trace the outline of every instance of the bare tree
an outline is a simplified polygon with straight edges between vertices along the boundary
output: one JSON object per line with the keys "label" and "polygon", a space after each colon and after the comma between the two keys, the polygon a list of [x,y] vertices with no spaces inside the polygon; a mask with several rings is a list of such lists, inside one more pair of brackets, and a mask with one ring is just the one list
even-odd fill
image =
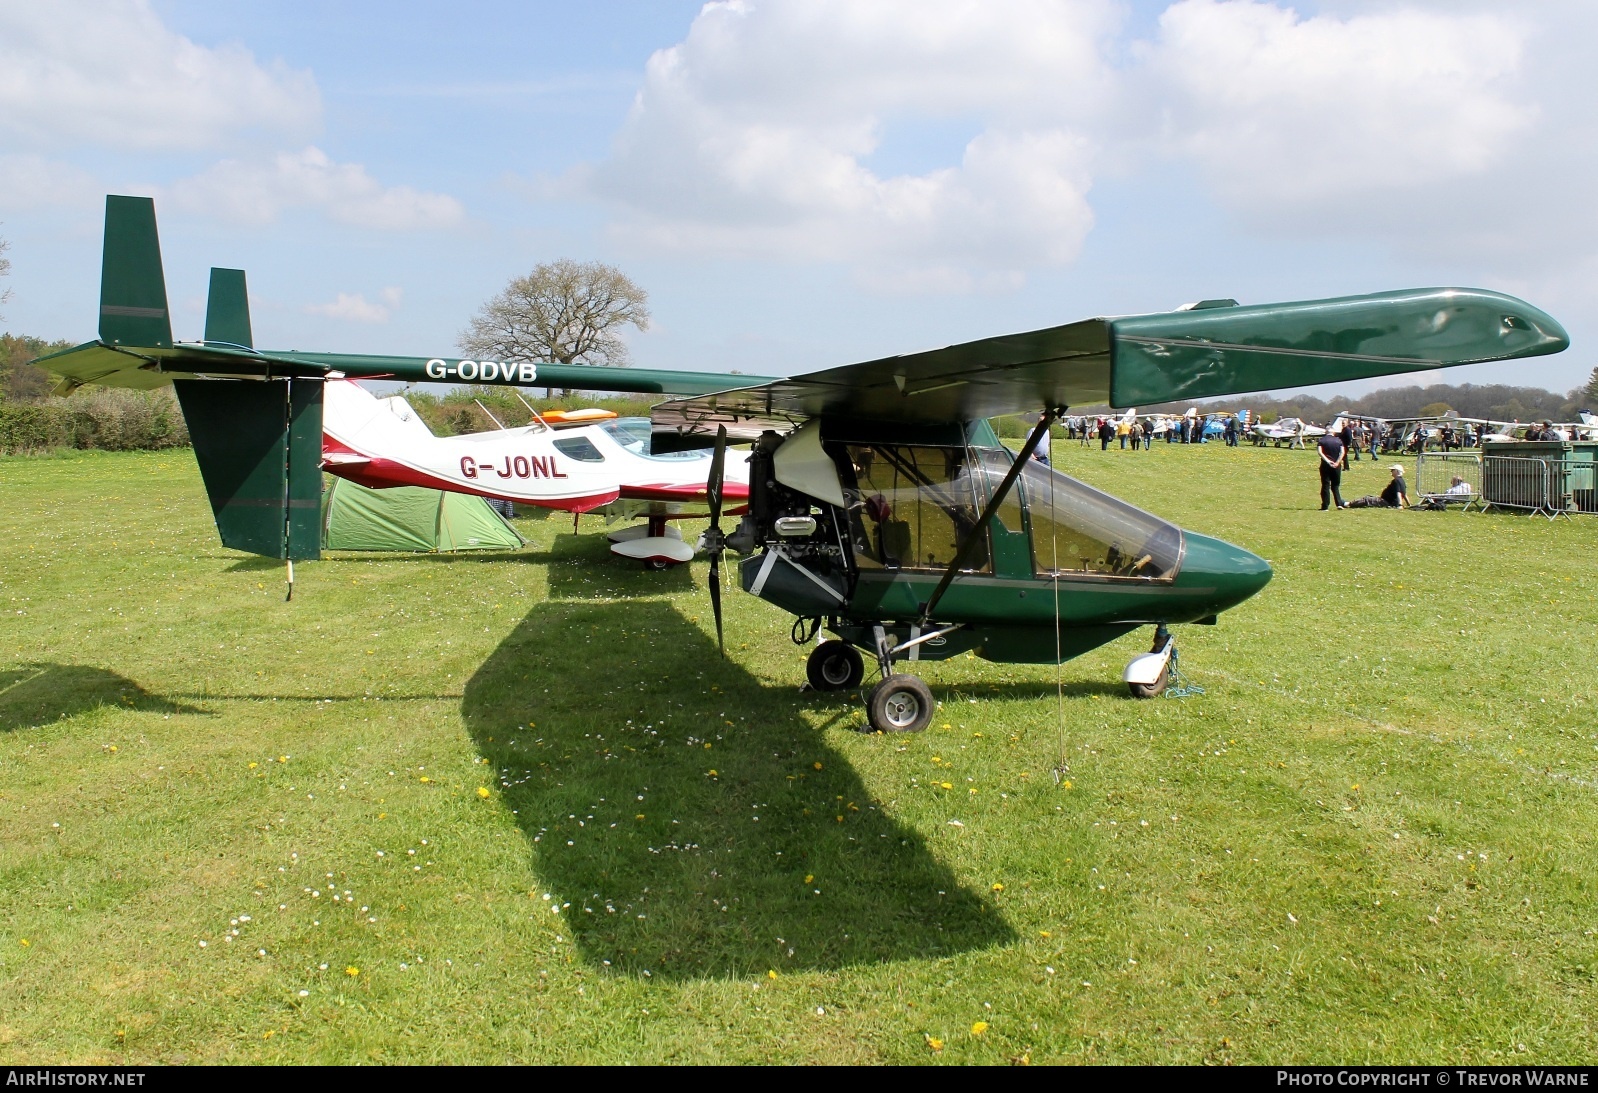
{"label": "bare tree", "polygon": [[[5,253],[9,250],[9,242],[0,238],[0,277],[9,276],[11,263],[9,258],[5,257]],[[12,293],[10,288],[0,289],[0,304],[6,303],[11,297]],[[0,321],[5,317],[0,314]]]}
{"label": "bare tree", "polygon": [[538,265],[529,275],[517,278],[481,308],[458,339],[461,351],[484,359],[620,366],[627,365],[627,350],[618,330],[629,323],[640,330],[648,329],[647,293],[618,269],[602,263],[563,259]]}

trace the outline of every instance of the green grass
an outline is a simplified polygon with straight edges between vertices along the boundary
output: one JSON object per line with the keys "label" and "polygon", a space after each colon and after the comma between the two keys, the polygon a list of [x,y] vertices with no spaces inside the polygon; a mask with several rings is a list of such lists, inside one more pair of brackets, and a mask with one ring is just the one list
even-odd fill
{"label": "green grass", "polygon": [[[740,592],[728,597],[729,660],[717,659],[701,565],[646,575],[606,555],[596,521],[523,519],[527,550],[494,557],[344,556],[300,567],[295,601],[284,603],[281,569],[217,547],[191,455],[179,451],[0,461],[0,1058],[7,1062],[704,1061],[927,1062],[1582,1062],[1596,1059],[1598,730],[1589,640],[1597,622],[1595,525],[1496,515],[1318,511],[1313,453],[1208,447],[1108,454],[1056,441],[1057,465],[1148,508],[1268,556],[1277,579],[1217,627],[1179,629],[1183,665],[1204,696],[1134,703],[1117,682],[1142,633],[1065,665],[1059,702],[1054,669],[960,660],[923,668],[943,704],[931,732],[911,739],[865,735],[855,698],[798,693],[804,665],[779,612]],[[1375,491],[1387,476],[1367,461],[1347,476],[1349,496]]]}

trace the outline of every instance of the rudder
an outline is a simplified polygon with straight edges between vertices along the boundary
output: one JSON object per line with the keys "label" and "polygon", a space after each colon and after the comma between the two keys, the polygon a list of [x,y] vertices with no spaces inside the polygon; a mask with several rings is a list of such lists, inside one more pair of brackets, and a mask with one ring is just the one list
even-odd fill
{"label": "rudder", "polygon": [[320,522],[323,383],[319,380],[289,379],[261,381],[174,380],[222,543],[231,548],[278,559],[313,560],[320,556]]}

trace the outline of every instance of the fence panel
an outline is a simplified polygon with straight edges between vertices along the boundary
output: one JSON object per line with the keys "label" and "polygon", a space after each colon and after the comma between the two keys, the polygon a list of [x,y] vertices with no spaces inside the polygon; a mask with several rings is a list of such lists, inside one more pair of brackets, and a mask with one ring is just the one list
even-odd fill
{"label": "fence panel", "polygon": [[1415,498],[1431,507],[1443,507],[1457,502],[1466,511],[1473,504],[1484,504],[1483,483],[1483,468],[1480,456],[1468,453],[1424,453],[1417,454],[1414,490]]}
{"label": "fence panel", "polygon": [[1520,510],[1555,517],[1568,509],[1568,491],[1564,487],[1566,476],[1562,467],[1556,483],[1547,460],[1531,458],[1490,455],[1483,457],[1482,496],[1486,506]]}

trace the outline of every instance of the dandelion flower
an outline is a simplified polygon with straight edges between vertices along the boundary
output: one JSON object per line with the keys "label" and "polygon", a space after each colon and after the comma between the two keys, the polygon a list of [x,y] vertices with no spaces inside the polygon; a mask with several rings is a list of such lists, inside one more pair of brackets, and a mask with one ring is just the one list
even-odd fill
{"label": "dandelion flower", "polygon": [[768,979],[774,980],[778,978],[778,973],[774,969],[767,972]]}
{"label": "dandelion flower", "polygon": [[357,977],[360,973],[359,967],[352,965],[346,967],[345,974],[351,977]]}
{"label": "dandelion flower", "polygon": [[19,945],[24,948],[31,947],[31,941],[27,938],[21,938],[19,941]]}
{"label": "dandelion flower", "polygon": [[992,885],[992,889],[995,893],[1002,892],[1005,886],[1001,883],[996,882]]}
{"label": "dandelion flower", "polygon": [[479,798],[485,799],[491,796],[489,790],[485,787],[479,786],[476,792]]}
{"label": "dandelion flower", "polygon": [[814,881],[814,876],[810,874],[807,874],[804,879],[804,883],[809,884]]}
{"label": "dandelion flower", "polygon": [[814,762],[813,765],[813,769],[819,771],[823,769],[823,764],[820,762]]}
{"label": "dandelion flower", "polygon": [[944,1041],[935,1037],[927,1037],[927,1044],[932,1051],[939,1052],[944,1049]]}
{"label": "dandelion flower", "polygon": [[989,1026],[988,1022],[979,1020],[971,1026],[971,1033],[975,1036],[981,1036],[988,1030]]}

